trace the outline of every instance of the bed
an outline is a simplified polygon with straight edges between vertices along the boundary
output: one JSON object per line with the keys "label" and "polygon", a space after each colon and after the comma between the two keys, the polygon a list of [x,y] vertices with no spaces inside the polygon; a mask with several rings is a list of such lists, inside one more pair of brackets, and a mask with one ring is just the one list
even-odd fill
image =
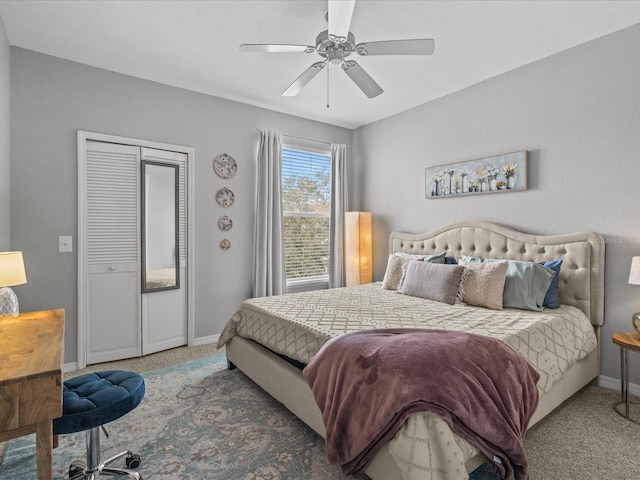
{"label": "bed", "polygon": [[[599,372],[599,331],[603,321],[604,299],[604,239],[599,235],[591,232],[549,236],[532,235],[498,224],[471,221],[453,224],[425,234],[391,233],[389,241],[389,253],[432,255],[442,254],[460,260],[465,256],[532,262],[563,261],[558,276],[558,293],[561,305],[558,309],[532,313],[510,308],[498,311],[456,304],[444,310],[442,304],[383,289],[379,283],[353,287],[247,300],[228,323],[220,337],[219,345],[225,345],[229,364],[237,367],[320,435],[326,435],[321,413],[300,370],[329,339],[350,331],[392,327],[462,330],[493,336],[509,344],[531,362],[538,362],[540,400],[528,427],[535,424],[577,391],[594,380]],[[434,415],[417,414],[411,416],[398,434],[375,455],[364,471],[373,480],[422,480],[444,478],[447,464],[452,460],[463,463],[463,473],[453,478],[465,478],[487,459],[480,451],[454,434]],[[504,335],[502,324],[525,325],[527,342]],[[296,327],[291,326],[292,318],[301,323]]]}
{"label": "bed", "polygon": [[170,268],[150,270],[146,273],[146,278],[145,289],[149,290],[156,289],[163,289],[176,286],[176,268]]}

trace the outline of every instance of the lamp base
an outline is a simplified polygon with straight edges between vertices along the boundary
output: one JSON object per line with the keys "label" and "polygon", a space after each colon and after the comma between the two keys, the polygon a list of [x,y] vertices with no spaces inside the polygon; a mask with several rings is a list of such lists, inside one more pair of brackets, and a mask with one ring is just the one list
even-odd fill
{"label": "lamp base", "polygon": [[19,308],[18,299],[16,295],[10,287],[0,287],[0,316],[7,315],[11,315],[15,317],[19,316]]}
{"label": "lamp base", "polygon": [[637,312],[632,315],[632,324],[635,330],[639,335],[640,333],[640,312]]}

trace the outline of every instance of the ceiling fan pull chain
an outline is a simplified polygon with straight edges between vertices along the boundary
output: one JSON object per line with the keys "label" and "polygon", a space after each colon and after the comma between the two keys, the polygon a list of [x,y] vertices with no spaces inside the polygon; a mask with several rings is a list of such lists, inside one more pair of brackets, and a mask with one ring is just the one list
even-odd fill
{"label": "ceiling fan pull chain", "polygon": [[330,108],[329,101],[329,71],[330,69],[328,64],[327,67],[327,104],[326,106],[328,110]]}

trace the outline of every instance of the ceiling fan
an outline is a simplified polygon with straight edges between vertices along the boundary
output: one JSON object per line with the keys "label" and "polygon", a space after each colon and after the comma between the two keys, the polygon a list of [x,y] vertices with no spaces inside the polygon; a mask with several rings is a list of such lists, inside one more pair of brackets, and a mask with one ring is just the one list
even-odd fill
{"label": "ceiling fan", "polygon": [[314,63],[303,72],[282,94],[282,96],[295,96],[319,73],[330,63],[334,65],[340,65],[342,69],[363,92],[369,98],[374,98],[384,91],[369,74],[354,60],[348,58],[351,54],[356,53],[362,56],[387,55],[430,55],[434,53],[435,43],[433,39],[415,39],[380,41],[361,43],[357,44],[354,36],[349,30],[356,0],[328,0],[328,30],[323,31],[316,37],[315,46],[283,44],[243,44],[239,47],[241,52],[275,53],[295,53],[318,54],[323,60]]}

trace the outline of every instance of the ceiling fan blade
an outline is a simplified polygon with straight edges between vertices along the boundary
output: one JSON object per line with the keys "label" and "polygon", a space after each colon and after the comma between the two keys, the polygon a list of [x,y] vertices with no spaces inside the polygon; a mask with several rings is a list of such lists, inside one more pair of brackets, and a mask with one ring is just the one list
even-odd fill
{"label": "ceiling fan blade", "polygon": [[364,93],[369,98],[373,98],[383,93],[383,90],[373,79],[358,63],[352,60],[349,60],[342,63],[342,68],[345,72]]}
{"label": "ceiling fan blade", "polygon": [[432,39],[414,39],[410,40],[400,40],[380,41],[363,43],[356,45],[356,52],[361,55],[367,56],[376,55],[429,55],[433,54],[435,47],[435,41]]}
{"label": "ceiling fan blade", "polygon": [[302,45],[278,44],[242,44],[239,48],[239,52],[260,53],[313,53],[316,51],[315,47]]}
{"label": "ceiling fan blade", "polygon": [[336,43],[342,43],[347,39],[351,22],[353,12],[356,0],[328,0],[328,26],[329,38]]}
{"label": "ceiling fan blade", "polygon": [[305,86],[322,70],[326,67],[327,60],[319,62],[313,64],[302,73],[282,94],[282,96],[294,96],[298,94],[302,89]]}

